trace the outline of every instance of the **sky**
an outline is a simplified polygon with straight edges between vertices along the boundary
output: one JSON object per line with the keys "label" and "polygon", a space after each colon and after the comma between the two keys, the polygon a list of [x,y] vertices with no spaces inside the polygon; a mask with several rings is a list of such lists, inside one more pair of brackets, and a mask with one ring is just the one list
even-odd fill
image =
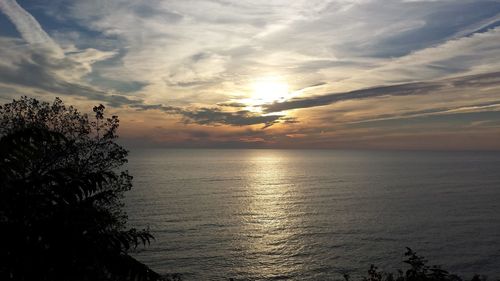
{"label": "sky", "polygon": [[83,0],[0,0],[0,104],[25,95],[51,101],[57,96],[87,113],[95,104],[104,104],[109,112],[121,117],[120,137],[127,146],[182,147],[225,147],[376,149],[472,150],[500,150],[500,1],[423,0]]}

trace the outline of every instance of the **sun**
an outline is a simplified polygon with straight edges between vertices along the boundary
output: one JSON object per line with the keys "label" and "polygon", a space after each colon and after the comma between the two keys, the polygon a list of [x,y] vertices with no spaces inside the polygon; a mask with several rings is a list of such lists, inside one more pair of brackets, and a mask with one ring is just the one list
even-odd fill
{"label": "sun", "polygon": [[256,79],[252,84],[252,93],[250,99],[254,104],[259,104],[270,103],[281,100],[285,99],[289,93],[289,85],[284,80],[279,77],[271,76]]}

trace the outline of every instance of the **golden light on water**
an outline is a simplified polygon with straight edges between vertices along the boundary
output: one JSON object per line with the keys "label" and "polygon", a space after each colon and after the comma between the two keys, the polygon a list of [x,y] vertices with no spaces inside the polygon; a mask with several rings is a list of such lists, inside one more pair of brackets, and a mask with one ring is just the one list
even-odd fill
{"label": "golden light on water", "polygon": [[242,231],[246,238],[241,240],[239,246],[249,252],[259,256],[259,268],[250,269],[255,275],[272,276],[278,272],[285,272],[291,269],[300,271],[302,265],[293,264],[293,258],[287,259],[280,255],[261,255],[261,253],[283,253],[290,256],[300,253],[301,245],[294,243],[292,238],[300,235],[298,226],[303,225],[300,207],[296,205],[294,200],[297,196],[297,186],[288,180],[291,176],[287,168],[289,164],[289,158],[283,156],[281,152],[271,151],[251,151],[247,158],[250,164],[245,174],[249,176],[246,190],[248,194],[247,200],[241,204],[242,212],[249,214],[246,218]]}

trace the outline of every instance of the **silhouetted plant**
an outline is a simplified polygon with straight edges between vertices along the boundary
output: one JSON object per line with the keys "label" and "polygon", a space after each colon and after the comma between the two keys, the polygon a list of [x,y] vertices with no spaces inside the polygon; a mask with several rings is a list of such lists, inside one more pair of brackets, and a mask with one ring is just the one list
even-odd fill
{"label": "silhouetted plant", "polygon": [[130,250],[140,245],[148,244],[153,237],[147,230],[126,229],[126,216],[122,209],[121,199],[124,191],[130,190],[132,177],[122,167],[127,161],[127,151],[115,142],[119,122],[117,117],[104,118],[104,105],[94,107],[95,118],[91,119],[86,114],[82,114],[72,107],[66,107],[58,97],[52,104],[24,97],[0,107],[0,238],[2,242],[0,254],[0,280],[161,280],[159,275],[127,254]]}
{"label": "silhouetted plant", "polygon": [[[405,255],[407,259],[403,261],[410,267],[405,272],[399,269],[396,279],[393,273],[381,272],[375,265],[371,265],[367,273],[367,277],[362,278],[363,281],[462,281],[463,279],[456,275],[452,274],[436,265],[430,266],[427,264],[428,262],[424,257],[420,256],[410,248],[407,248]],[[484,281],[487,279],[475,274],[471,281]],[[344,274],[344,280],[349,281],[350,279],[348,274]]]}
{"label": "silhouetted plant", "polygon": [[377,270],[378,268],[374,265],[373,264],[370,267],[369,271],[368,269],[368,277],[363,278],[364,281],[381,281],[382,279],[382,273],[378,272]]}

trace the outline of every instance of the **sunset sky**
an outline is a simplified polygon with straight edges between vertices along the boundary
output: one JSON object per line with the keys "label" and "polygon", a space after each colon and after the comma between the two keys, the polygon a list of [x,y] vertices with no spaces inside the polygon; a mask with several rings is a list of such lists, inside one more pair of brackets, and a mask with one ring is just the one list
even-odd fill
{"label": "sunset sky", "polygon": [[131,146],[194,147],[354,148],[369,149],[459,149],[500,150],[500,1],[360,0],[104,0],[34,0],[28,1],[0,0],[0,104],[27,94],[50,102],[56,96],[86,112],[100,102],[121,119],[120,135],[125,143]]}

